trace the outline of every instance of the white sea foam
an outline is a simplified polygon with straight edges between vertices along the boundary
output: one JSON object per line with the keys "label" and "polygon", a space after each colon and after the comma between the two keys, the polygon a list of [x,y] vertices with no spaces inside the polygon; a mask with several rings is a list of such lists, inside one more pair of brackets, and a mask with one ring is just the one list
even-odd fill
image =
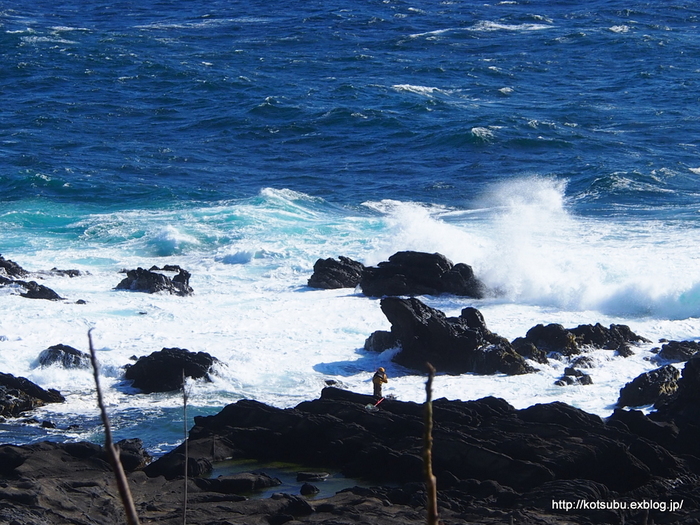
{"label": "white sea foam", "polygon": [[397,91],[401,91],[413,93],[426,96],[431,96],[435,93],[440,91],[438,88],[434,87],[423,86],[406,84],[398,84],[391,87]]}
{"label": "white sea foam", "polygon": [[503,30],[508,31],[536,31],[550,29],[553,27],[552,25],[535,23],[510,24],[506,24],[490,21],[480,21],[470,28],[471,31],[499,31]]}
{"label": "white sea foam", "polygon": [[[90,418],[94,411],[90,372],[36,367],[36,358],[43,349],[60,342],[86,351],[88,330],[92,327],[109,405],[119,425],[128,425],[135,411],[143,421],[177,408],[181,401],[178,394],[134,395],[121,380],[121,369],[133,356],[145,355],[168,346],[209,352],[223,363],[211,382],[191,383],[192,414],[208,412],[245,396],[278,406],[289,406],[316,397],[330,378],[354,390],[369,392],[372,370],[384,365],[392,378],[386,391],[406,400],[420,401],[424,394],[424,377],[393,364],[391,350],[377,355],[363,351],[364,339],[375,330],[390,328],[377,300],[366,298],[354,290],[312,290],[305,287],[316,259],[344,255],[373,266],[401,249],[443,253],[455,262],[470,263],[493,293],[481,300],[444,296],[421,299],[453,316],[470,304],[481,310],[490,329],[510,339],[524,335],[534,324],[555,322],[570,327],[585,323],[622,323],[655,342],[660,337],[679,340],[697,337],[700,328],[700,258],[687,228],[653,222],[600,222],[571,215],[561,180],[532,177],[495,185],[460,209],[397,201],[366,202],[362,210],[342,210],[309,195],[269,189],[252,199],[187,210],[133,211],[87,215],[69,224],[70,234],[41,238],[3,254],[30,270],[74,267],[87,273],[77,279],[46,274],[41,281],[67,299],[59,302],[28,300],[5,288],[0,326],[0,370],[31,379],[46,388],[55,388],[67,395],[67,403],[41,409],[48,419]],[[634,357],[622,358],[602,350],[594,352],[593,387],[554,387],[567,362],[553,361],[527,376],[437,376],[436,396],[468,400],[496,394],[518,407],[560,399],[600,415],[609,415],[622,385],[643,371],[653,368],[651,344],[638,348]],[[119,269],[177,264],[192,272],[193,297],[117,291],[113,289],[123,277]],[[85,439],[94,427],[75,431],[75,439]]]}

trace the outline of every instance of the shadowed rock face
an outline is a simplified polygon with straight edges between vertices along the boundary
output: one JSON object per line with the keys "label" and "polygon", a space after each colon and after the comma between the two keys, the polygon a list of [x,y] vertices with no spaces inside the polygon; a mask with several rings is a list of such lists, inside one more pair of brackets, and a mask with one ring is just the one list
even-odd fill
{"label": "shadowed rock face", "polygon": [[11,260],[6,259],[0,254],[0,275],[4,275],[10,278],[15,278],[29,276],[29,272],[24,269],[18,264]]}
{"label": "shadowed rock face", "polygon": [[45,367],[57,364],[65,368],[86,368],[91,366],[90,356],[68,345],[58,344],[50,347],[39,354],[38,361],[40,366]]}
{"label": "shadowed rock face", "polygon": [[359,285],[365,295],[372,297],[431,295],[450,294],[478,298],[483,296],[485,287],[476,277],[471,267],[462,263],[454,264],[442,254],[410,251],[403,251],[392,255],[388,261],[381,262],[377,267],[367,267],[356,261],[342,256],[337,260],[330,258],[317,260],[314,266],[314,271],[308,282],[308,287],[328,289],[337,288],[354,288]]}
{"label": "shadowed rock face", "polygon": [[390,257],[388,261],[379,263],[378,267],[369,267],[365,268],[360,285],[364,294],[372,297],[395,296],[438,295],[445,293],[478,298],[483,296],[484,286],[475,276],[471,267],[462,263],[455,265],[440,253],[431,254],[421,252],[405,251],[398,252]]}
{"label": "shadowed rock face", "polygon": [[507,340],[489,331],[479,311],[473,308],[465,308],[459,318],[449,318],[442,312],[426,305],[416,298],[385,297],[381,301],[381,308],[391,324],[391,333],[381,332],[373,334],[367,342],[365,347],[372,347],[381,344],[399,344],[402,350],[392,359],[403,366],[419,370],[425,370],[425,363],[429,362],[441,372],[458,374],[470,372],[480,374],[506,373],[512,375],[528,373],[534,371],[514,349]]}
{"label": "shadowed rock face", "polygon": [[325,289],[354,288],[359,285],[365,268],[363,264],[341,255],[338,260],[330,258],[326,259],[318,259],[314,265],[314,270],[312,275],[308,281],[308,286],[314,288]]}
{"label": "shadowed rock face", "polygon": [[668,365],[649,372],[644,373],[622,387],[617,404],[620,407],[631,406],[633,407],[661,403],[675,393],[678,388],[678,380],[680,376],[680,372],[672,365]]}
{"label": "shadowed rock face", "polygon": [[[433,402],[434,427],[433,465],[443,503],[451,508],[470,508],[480,496],[489,499],[488,507],[509,509],[533,506],[552,511],[551,500],[557,494],[568,501],[571,496],[631,499],[658,489],[662,480],[687,479],[680,485],[665,489],[664,498],[685,497],[697,509],[700,502],[700,483],[695,481],[700,465],[684,460],[683,441],[675,425],[654,422],[640,412],[619,410],[607,421],[557,401],[518,410],[499,398],[465,402],[440,399]],[[327,387],[318,400],[305,402],[292,409],[278,409],[247,399],[228,406],[215,416],[197,417],[188,442],[192,457],[214,461],[229,457],[252,457],[263,460],[288,461],[339,469],[347,476],[360,477],[376,483],[404,483],[400,489],[377,488],[372,495],[409,505],[418,495],[408,487],[422,480],[422,459],[423,405],[386,399],[375,413],[364,409],[373,397]],[[167,467],[167,456],[181,454],[182,447],[150,465],[148,475],[159,476],[162,462]],[[605,514],[585,516],[589,523],[614,523],[615,517]],[[579,523],[570,513],[566,516],[574,523]]]}
{"label": "shadowed rock face", "polygon": [[16,417],[25,412],[41,406],[47,403],[57,403],[65,401],[64,397],[57,391],[53,389],[46,390],[23,377],[16,377],[10,374],[0,373],[0,416],[9,417]]}
{"label": "shadowed rock face", "polygon": [[206,352],[192,352],[186,349],[174,348],[165,348],[160,351],[154,352],[148,356],[139,358],[135,364],[125,366],[125,379],[133,381],[132,386],[148,393],[173,391],[182,388],[183,376],[195,379],[207,378],[216,359]]}
{"label": "shadowed rock face", "polygon": [[[438,399],[433,402],[433,468],[437,477],[440,518],[453,525],[509,523],[514,516],[521,525],[541,525],[633,523],[693,523],[700,508],[700,465],[695,456],[699,447],[682,436],[693,425],[654,421],[638,411],[617,410],[606,420],[559,402],[517,410],[503,400],[491,397],[467,402]],[[193,525],[236,523],[267,525],[272,523],[424,525],[426,494],[422,479],[423,405],[386,399],[375,413],[364,409],[373,397],[327,387],[318,399],[284,410],[246,399],[227,406],[214,416],[196,417],[188,441],[190,472],[187,522]],[[24,446],[0,445],[0,522],[110,525],[125,522],[115,485],[101,446],[88,443],[40,443]],[[307,499],[295,494],[277,494],[265,499],[248,500],[241,493],[277,484],[274,479],[259,472],[209,479],[205,473],[213,462],[231,458],[274,460],[331,469],[372,482],[372,488],[355,487],[325,499]],[[182,519],[184,444],[143,468],[148,459],[137,439],[119,445],[139,515],[144,523],[180,523]],[[578,501],[684,501],[682,510],[642,513],[629,511],[554,509],[553,501],[574,502]],[[684,375],[691,396],[696,377],[694,364]],[[301,483],[296,491],[314,493]]]}

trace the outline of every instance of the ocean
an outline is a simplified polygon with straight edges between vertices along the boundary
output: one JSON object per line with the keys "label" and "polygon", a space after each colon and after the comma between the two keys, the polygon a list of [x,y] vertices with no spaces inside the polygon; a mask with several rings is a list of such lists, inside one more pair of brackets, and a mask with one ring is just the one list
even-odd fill
{"label": "ocean", "polygon": [[[622,385],[659,364],[652,359],[659,340],[700,339],[700,160],[698,148],[700,137],[700,7],[692,1],[465,1],[385,0],[309,2],[122,0],[114,2],[0,2],[0,253],[32,272],[77,268],[83,275],[72,278],[46,274],[34,277],[66,299],[62,301],[26,300],[10,287],[0,288],[0,370],[61,391],[67,402],[40,408],[32,417],[56,423],[56,429],[10,420],[0,423],[0,442],[103,440],[91,371],[37,366],[40,351],[62,343],[86,351],[91,328],[115,439],[140,437],[153,455],[169,450],[183,439],[182,393],[141,394],[122,379],[124,364],[168,346],[208,352],[221,361],[211,382],[188,382],[188,418],[215,413],[227,404],[246,397],[284,408],[318,396],[329,379],[355,391],[371,393],[371,374],[382,365],[390,377],[385,392],[410,401],[423,401],[425,376],[392,363],[394,349],[376,355],[362,349],[371,332],[390,328],[377,301],[354,290],[313,290],[306,285],[316,259],[343,255],[372,266],[403,250],[438,252],[471,266],[490,291],[483,299],[427,295],[420,300],[453,316],[469,305],[482,311],[489,329],[512,340],[537,324],[623,323],[650,340],[627,359],[603,350],[594,351],[593,386],[554,386],[568,362],[556,359],[525,376],[437,375],[433,396],[464,400],[501,396],[517,408],[560,400],[604,417],[612,413]],[[176,264],[192,272],[190,297],[115,291],[125,269]]]}

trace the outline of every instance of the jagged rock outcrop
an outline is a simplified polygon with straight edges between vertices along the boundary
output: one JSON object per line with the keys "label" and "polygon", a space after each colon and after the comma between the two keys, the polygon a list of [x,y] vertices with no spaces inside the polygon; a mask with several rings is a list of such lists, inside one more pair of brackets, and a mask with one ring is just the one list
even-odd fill
{"label": "jagged rock outcrop", "polygon": [[119,290],[128,290],[148,293],[167,292],[174,295],[185,296],[193,294],[193,290],[189,285],[190,273],[180,267],[176,267],[178,272],[172,279],[164,274],[149,270],[140,267],[134,270],[130,270],[126,272],[127,277],[122,280],[115,288]]}
{"label": "jagged rock outcrop", "polygon": [[3,275],[12,279],[17,278],[26,277],[30,273],[27,271],[14,261],[6,259],[0,254],[0,275]]}
{"label": "jagged rock outcrop", "polygon": [[195,379],[208,379],[213,365],[217,360],[209,354],[204,352],[192,352],[186,349],[176,348],[164,348],[160,351],[154,352],[148,356],[139,358],[136,363],[125,366],[124,378],[132,381],[132,386],[141,390],[146,393],[175,391],[183,387],[183,375]]}
{"label": "jagged rock outcrop", "polygon": [[[654,421],[639,411],[618,409],[606,420],[559,402],[540,404],[518,411],[502,399],[490,397],[474,401],[433,401],[433,468],[438,480],[438,502],[441,520],[454,525],[518,523],[522,525],[543,525],[629,523],[693,523],[700,509],[700,465],[676,424]],[[189,471],[187,522],[194,525],[231,522],[261,525],[282,523],[416,525],[425,523],[426,490],[423,481],[423,404],[386,399],[375,413],[363,408],[373,397],[328,387],[319,399],[303,402],[293,408],[282,409],[243,399],[210,416],[196,418],[187,443],[191,461],[198,467]],[[114,481],[101,446],[88,443],[44,443],[20,446],[0,445],[0,522],[109,525],[125,521]],[[182,519],[184,444],[144,467],[148,454],[140,454],[138,440],[120,445],[131,491],[143,523],[179,523]],[[230,458],[280,461],[309,465],[369,481],[373,486],[348,488],[332,497],[319,498],[301,475],[294,493],[277,493],[262,499],[247,499],[247,494],[277,482],[260,471],[210,478],[205,467]],[[580,501],[599,503],[666,502],[666,509],[651,508],[644,512],[615,508],[567,508],[555,504]],[[683,506],[670,509],[670,502],[682,502]],[[310,493],[309,500],[297,494]]]}
{"label": "jagged rock outcrop", "polygon": [[675,392],[665,399],[657,402],[657,410],[649,415],[656,421],[674,422],[680,429],[682,438],[687,442],[689,449],[696,450],[700,441],[700,404],[698,400],[700,396],[700,356],[696,356],[686,362],[681,372],[681,376],[677,382],[677,388]]}
{"label": "jagged rock outcrop", "polygon": [[35,299],[58,300],[64,299],[60,295],[50,288],[32,281],[15,280],[0,276],[0,286],[14,286],[23,290],[19,295],[26,298]]}
{"label": "jagged rock outcrop", "polygon": [[392,255],[387,261],[379,263],[377,267],[365,267],[360,284],[363,294],[371,297],[398,296],[437,295],[445,293],[470,297],[479,298],[483,296],[485,288],[482,282],[476,278],[471,267],[462,263],[454,264],[442,254],[436,253],[432,254],[412,251],[403,251]]}
{"label": "jagged rock outcrop", "polygon": [[534,345],[537,349],[546,354],[553,353],[568,356],[579,354],[587,348],[593,348],[617,350],[619,355],[626,356],[632,355],[629,345],[649,341],[633,332],[628,326],[612,324],[607,328],[598,323],[594,325],[580,325],[575,328],[565,328],[560,324],[553,323],[547,325],[539,324],[531,328],[524,337],[514,340],[512,344],[516,348],[527,348],[528,343]]}
{"label": "jagged rock outcrop", "polygon": [[677,391],[680,374],[677,368],[670,364],[654,370],[643,373],[621,388],[617,406],[622,407],[628,406],[633,407],[661,403]]}
{"label": "jagged rock outcrop", "polygon": [[463,263],[454,264],[442,254],[411,251],[402,251],[390,256],[388,260],[381,262],[375,267],[369,267],[341,255],[338,260],[330,258],[326,259],[318,259],[314,265],[314,271],[308,282],[309,287],[329,289],[360,286],[363,294],[372,297],[431,295],[450,294],[478,298],[485,294],[485,285],[475,276],[472,267]]}
{"label": "jagged rock outcrop", "polygon": [[442,312],[426,305],[416,298],[385,297],[381,301],[381,308],[392,326],[390,335],[383,331],[373,333],[365,344],[366,348],[380,349],[379,344],[390,344],[393,340],[401,346],[401,351],[394,356],[393,360],[402,366],[423,371],[426,362],[430,362],[439,371],[452,374],[458,374],[470,372],[481,374],[503,373],[512,375],[533,372],[533,368],[526,363],[524,358],[514,350],[508,341],[487,329],[483,318],[478,310],[470,307],[464,309],[459,318],[449,318]]}
{"label": "jagged rock outcrop", "polygon": [[86,353],[80,351],[68,345],[58,344],[50,347],[39,354],[38,361],[39,366],[45,367],[57,364],[65,368],[89,368],[91,364],[90,356]]}
{"label": "jagged rock outcrop", "polygon": [[354,288],[358,286],[362,278],[365,267],[363,264],[341,255],[337,260],[332,258],[322,259],[318,259],[314,265],[312,275],[308,281],[308,286],[314,288],[325,289]]}
{"label": "jagged rock outcrop", "polygon": [[64,402],[65,398],[56,389],[45,389],[23,377],[16,377],[10,374],[0,373],[0,416],[7,417],[16,417],[25,412],[44,405],[47,403],[55,403]]}
{"label": "jagged rock outcrop", "polygon": [[693,341],[669,341],[662,345],[662,346],[656,357],[658,361],[679,362],[684,362],[694,357],[700,350],[700,343]]}
{"label": "jagged rock outcrop", "polygon": [[[438,479],[440,502],[452,510],[472,508],[483,497],[490,509],[552,509],[552,497],[568,500],[571,495],[631,500],[662,485],[665,479],[664,497],[669,500],[685,498],[691,507],[700,503],[700,482],[694,481],[700,466],[675,453],[679,434],[637,412],[617,411],[609,421],[559,402],[535,405],[519,411],[499,398],[465,402],[440,399],[433,402],[433,467]],[[355,489],[353,493],[376,496],[395,504],[420,505],[425,496],[422,487],[422,404],[385,399],[378,412],[367,412],[364,407],[372,397],[327,387],[318,400],[304,402],[291,409],[279,409],[246,399],[227,406],[217,415],[197,418],[189,437],[189,448],[194,458],[216,460],[210,453],[215,450],[218,457],[244,457],[318,465],[383,484],[400,483],[396,488]],[[601,512],[592,523],[612,523],[620,514]],[[149,475],[158,475],[160,464],[168,455],[149,466]],[[575,513],[566,512],[566,517],[576,523]],[[181,446],[171,454],[182,454]],[[670,480],[687,480],[673,485]]]}

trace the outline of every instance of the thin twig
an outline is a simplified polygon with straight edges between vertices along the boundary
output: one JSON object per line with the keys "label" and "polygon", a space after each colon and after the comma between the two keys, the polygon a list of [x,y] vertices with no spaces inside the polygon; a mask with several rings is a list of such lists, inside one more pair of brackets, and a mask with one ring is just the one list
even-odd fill
{"label": "thin twig", "polygon": [[187,521],[188,490],[188,450],[187,427],[187,406],[188,396],[186,388],[186,378],[184,368],[182,374],[183,402],[183,419],[184,441],[185,454],[184,469],[183,514],[183,525],[186,525]]}
{"label": "thin twig", "polygon": [[134,503],[122,465],[116,448],[113,443],[111,429],[106,409],[104,404],[102,391],[100,386],[99,377],[99,367],[96,356],[91,335],[92,328],[88,332],[90,354],[97,394],[97,399],[105,432],[105,448],[110,462],[114,471],[119,492],[126,515],[128,525],[139,525],[140,523]]}
{"label": "thin twig", "polygon": [[426,363],[429,373],[428,379],[426,383],[426,400],[424,414],[424,447],[423,454],[427,496],[427,525],[438,525],[437,488],[436,478],[433,473],[432,468],[432,448],[433,440],[432,436],[433,422],[432,399],[432,384],[435,373],[435,369],[430,363]]}

